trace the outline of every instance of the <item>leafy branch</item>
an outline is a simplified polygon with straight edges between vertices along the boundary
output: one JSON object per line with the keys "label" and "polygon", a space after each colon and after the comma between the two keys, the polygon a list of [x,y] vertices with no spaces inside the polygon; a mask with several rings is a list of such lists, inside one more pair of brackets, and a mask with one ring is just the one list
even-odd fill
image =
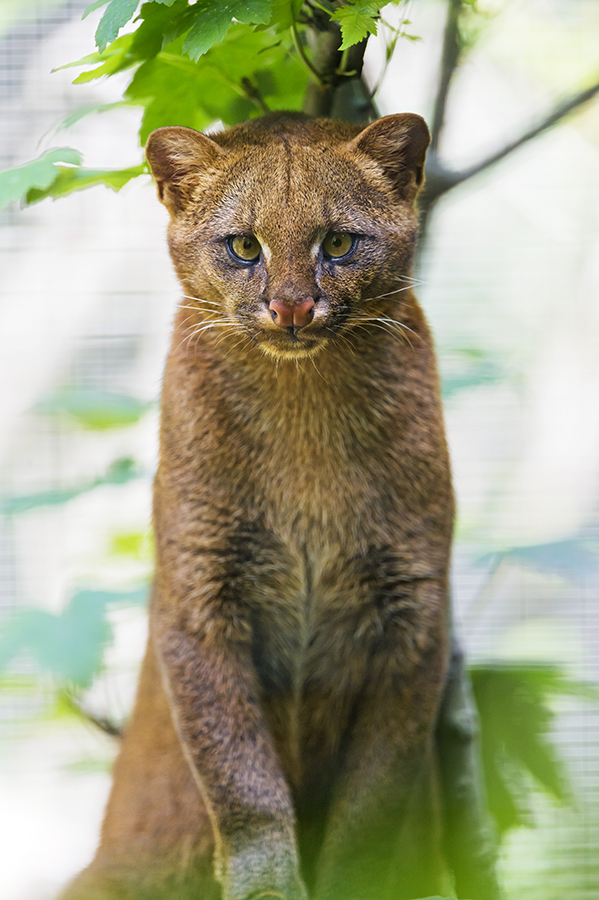
{"label": "leafy branch", "polygon": [[[377,114],[360,77],[367,38],[378,31],[379,5],[371,0],[347,0],[338,2],[290,0],[198,0],[118,0],[96,0],[83,15],[105,6],[95,37],[97,51],[60,68],[83,67],[73,83],[83,84],[130,70],[132,74],[122,101],[102,107],[90,104],[71,115],[62,127],[67,127],[88,114],[123,104],[136,105],[144,109],[139,136],[142,146],[153,129],[167,125],[183,125],[201,130],[220,119],[227,127],[261,113],[279,109],[302,109],[314,115],[340,114],[333,111],[333,100],[345,87],[343,116],[366,122]],[[55,148],[23,166],[0,173],[0,208],[19,199],[25,206],[48,197],[56,198],[100,183],[119,191],[130,180],[148,171],[143,163],[123,170],[84,169],[80,152],[71,148]],[[132,23],[133,30],[122,31]]]}

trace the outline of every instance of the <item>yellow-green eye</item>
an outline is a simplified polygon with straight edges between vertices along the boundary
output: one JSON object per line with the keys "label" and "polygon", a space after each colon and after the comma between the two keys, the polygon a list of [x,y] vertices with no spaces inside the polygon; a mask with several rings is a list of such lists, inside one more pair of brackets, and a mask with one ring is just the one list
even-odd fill
{"label": "yellow-green eye", "polygon": [[344,232],[331,232],[325,238],[322,245],[325,256],[331,259],[339,259],[345,256],[351,251],[354,246],[354,235]]}
{"label": "yellow-green eye", "polygon": [[237,235],[228,239],[229,247],[232,254],[240,260],[246,262],[254,262],[258,260],[261,250],[261,245],[255,236],[247,234],[245,235]]}

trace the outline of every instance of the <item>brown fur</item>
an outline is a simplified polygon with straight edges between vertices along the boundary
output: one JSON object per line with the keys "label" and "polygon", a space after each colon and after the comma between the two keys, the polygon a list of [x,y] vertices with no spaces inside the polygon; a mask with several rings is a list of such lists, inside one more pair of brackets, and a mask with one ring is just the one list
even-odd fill
{"label": "brown fur", "polygon": [[[142,674],[137,706],[122,747],[97,858],[63,895],[70,900],[172,898],[244,900],[266,897],[302,900],[308,892],[317,900],[370,900],[440,892],[434,873],[409,862],[436,844],[429,825],[414,825],[432,799],[432,737],[447,666],[447,578],[453,511],[450,478],[431,337],[409,285],[416,224],[413,202],[421,181],[428,131],[419,116],[389,116],[365,129],[292,115],[271,115],[209,138],[185,128],[161,128],[149,138],[147,153],[161,198],[171,213],[168,242],[184,295],[164,376],[160,463],[155,483],[156,577],[151,614],[152,637]],[[313,322],[296,332],[277,326],[267,304],[274,299],[296,306],[308,296],[316,300]],[[344,262],[328,261],[318,248],[330,231],[362,235],[354,254]],[[225,238],[241,234],[254,234],[265,249],[257,265],[238,264],[226,250]],[[410,849],[408,822],[424,836]]]}

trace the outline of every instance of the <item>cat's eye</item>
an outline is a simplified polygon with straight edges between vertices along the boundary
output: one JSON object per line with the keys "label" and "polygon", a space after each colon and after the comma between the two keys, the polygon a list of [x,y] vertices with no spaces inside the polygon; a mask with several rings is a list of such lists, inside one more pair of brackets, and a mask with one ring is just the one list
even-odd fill
{"label": "cat's eye", "polygon": [[345,232],[330,232],[324,240],[322,246],[325,257],[332,260],[338,260],[349,255],[355,248],[357,242],[353,234]]}
{"label": "cat's eye", "polygon": [[250,234],[234,235],[228,239],[227,244],[229,251],[233,257],[245,263],[254,263],[259,259],[261,251],[261,246],[256,237]]}

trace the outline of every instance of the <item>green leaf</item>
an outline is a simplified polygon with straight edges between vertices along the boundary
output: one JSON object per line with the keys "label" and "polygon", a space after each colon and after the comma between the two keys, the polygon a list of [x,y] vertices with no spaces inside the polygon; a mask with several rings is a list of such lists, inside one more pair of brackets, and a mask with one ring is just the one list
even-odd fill
{"label": "green leaf", "polygon": [[111,111],[115,109],[134,105],[131,102],[124,100],[111,103],[92,103],[84,105],[73,112],[62,121],[53,130],[56,132],[68,129],[88,115],[95,113],[102,113]]}
{"label": "green leaf", "polygon": [[110,553],[119,556],[124,556],[133,558],[137,560],[148,561],[153,560],[154,550],[154,546],[151,533],[145,532],[119,532],[112,535],[110,542]]}
{"label": "green leaf", "polygon": [[131,55],[130,48],[134,38],[134,34],[125,34],[118,38],[102,52],[94,53],[60,67],[52,71],[89,64],[100,63],[96,68],[80,74],[74,79],[73,84],[86,83],[104,76],[109,76],[134,64],[137,60]]}
{"label": "green leaf", "polygon": [[303,0],[272,0],[271,9],[271,18],[268,24],[259,26],[259,29],[272,26],[278,32],[290,29],[293,24],[296,20],[301,8]]}
{"label": "green leaf", "polygon": [[145,105],[145,111],[140,132],[140,140],[143,145],[154,128],[170,125],[181,125],[201,130],[209,125],[215,118],[205,108],[213,98],[217,103],[226,103],[228,92],[227,87],[215,73],[203,73],[190,69],[194,65],[187,59],[177,56],[175,63],[166,62],[161,53],[157,58],[149,60],[138,69],[126,91],[126,97]]}
{"label": "green leaf", "polygon": [[54,182],[60,169],[55,165],[60,162],[76,165],[81,164],[81,155],[78,151],[71,148],[56,148],[46,152],[36,159],[17,167],[0,172],[0,210],[9,203],[20,200],[32,189],[45,190]]}
{"label": "green leaf", "polygon": [[568,540],[516,547],[499,553],[487,554],[479,558],[479,562],[487,564],[491,562],[496,566],[501,560],[505,560],[524,565],[549,574],[556,575],[571,581],[578,582],[596,574],[599,567],[599,554],[596,548],[579,539]]}
{"label": "green leaf", "polygon": [[107,5],[110,0],[96,0],[87,6],[82,16],[82,21],[90,14],[97,9],[103,6]]}
{"label": "green leaf", "polygon": [[88,389],[80,388],[55,393],[44,398],[35,405],[34,410],[47,414],[54,415],[67,414],[84,427],[93,430],[102,430],[130,425],[138,421],[147,411],[151,405],[140,401],[130,396]]}
{"label": "green leaf", "polygon": [[105,185],[115,191],[119,191],[122,187],[132,179],[147,172],[145,164],[121,170],[87,169],[80,167],[69,168],[57,167],[57,173],[53,182],[44,190],[33,188],[28,191],[25,200],[26,204],[30,205],[49,197],[56,199],[76,191],[101,184]]}
{"label": "green leaf", "polygon": [[377,23],[379,12],[379,4],[375,2],[356,2],[342,7],[335,10],[331,17],[335,21],[339,22],[343,39],[340,49],[345,50],[365,39],[371,34],[377,35]]}
{"label": "green leaf", "polygon": [[146,603],[148,590],[145,586],[135,590],[123,592],[84,590],[76,592],[63,612],[57,615],[40,609],[25,609],[18,612],[0,631],[0,670],[5,669],[14,657],[24,651],[28,651],[41,671],[48,671],[59,681],[85,688],[90,685],[95,675],[101,670],[104,650],[113,635],[107,616],[107,605],[119,603],[132,604]]}
{"label": "green leaf", "polygon": [[159,2],[147,2],[142,5],[139,15],[141,23],[134,33],[130,48],[130,55],[137,60],[146,60],[152,58],[168,44],[181,35],[187,26],[186,19],[184,15],[188,8],[188,0],[174,0],[169,5]]}
{"label": "green leaf", "polygon": [[101,666],[104,648],[111,636],[111,630],[105,616],[105,601],[97,602],[90,592],[82,592],[75,596],[65,611],[59,615],[36,609],[24,610],[5,627],[0,642],[0,668],[5,668],[14,656],[25,650],[30,653],[41,670],[49,672],[60,681],[71,682],[82,687],[88,687]]}
{"label": "green leaf", "polygon": [[272,33],[254,31],[240,24],[232,26],[223,42],[215,44],[196,64],[180,52],[182,40],[170,45],[156,57],[140,66],[126,92],[127,98],[146,107],[140,134],[141,143],[145,143],[150,132],[159,126],[182,125],[202,130],[218,119],[231,126],[261,112],[248,96],[242,84],[244,78],[257,88],[270,109],[300,109],[307,76],[296,56],[290,52],[291,39],[283,36],[274,43]]}
{"label": "green leaf", "polygon": [[132,19],[138,7],[139,0],[111,0],[100,21],[95,35],[96,45],[102,53],[108,44],[115,40],[120,29]]}
{"label": "green leaf", "polygon": [[448,398],[465,389],[478,386],[497,383],[506,377],[505,370],[500,361],[493,356],[475,347],[452,348],[452,350],[441,353],[442,387],[443,398]]}
{"label": "green leaf", "polygon": [[183,51],[189,55],[192,60],[196,61],[211,48],[214,44],[222,41],[233,24],[233,19],[244,24],[264,24],[270,21],[271,15],[271,0],[227,0],[215,4],[212,0],[199,0],[189,8],[189,20],[192,24],[183,44]]}
{"label": "green leaf", "polygon": [[516,665],[491,663],[471,666],[470,671],[474,695],[480,718],[481,747],[485,780],[490,810],[500,831],[504,832],[517,825],[526,824],[524,812],[530,791],[530,785],[524,776],[529,775],[549,794],[562,803],[569,799],[570,793],[563,763],[548,736],[554,716],[548,699],[558,696],[574,696],[590,699],[599,699],[595,686],[570,680],[557,666]]}
{"label": "green leaf", "polygon": [[0,499],[0,513],[9,515],[22,513],[38,507],[61,505],[102,485],[122,484],[145,475],[144,471],[140,470],[135,461],[128,457],[118,459],[111,464],[104,475],[72,487],[53,489],[30,494],[10,495]]}
{"label": "green leaf", "polygon": [[105,475],[95,481],[95,485],[110,484],[122,484],[143,476],[144,472],[140,470],[135,460],[130,457],[123,457],[114,461],[108,468]]}

